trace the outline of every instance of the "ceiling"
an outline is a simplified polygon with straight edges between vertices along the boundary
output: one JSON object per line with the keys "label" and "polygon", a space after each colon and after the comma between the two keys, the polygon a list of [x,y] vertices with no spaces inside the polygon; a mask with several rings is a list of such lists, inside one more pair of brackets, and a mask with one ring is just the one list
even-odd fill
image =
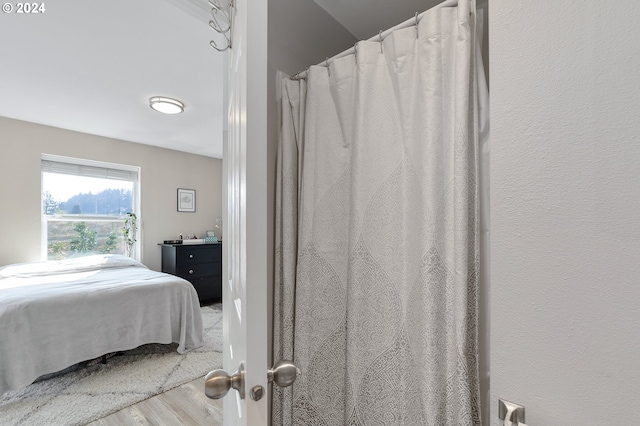
{"label": "ceiling", "polygon": [[[106,1],[64,0],[45,4],[47,9],[41,14],[20,15],[15,13],[0,15],[0,55],[2,62],[0,73],[0,116],[218,158],[222,157],[223,108],[222,104],[223,56],[208,46],[214,32],[208,27],[208,8],[205,0],[112,0]],[[413,16],[415,12],[428,9],[434,2],[430,0],[314,0],[358,38],[366,39]],[[168,96],[185,103],[185,113],[165,116],[148,107],[148,99],[153,96]]]}
{"label": "ceiling", "polygon": [[353,34],[358,40],[365,40],[377,35],[380,31],[384,31],[407,20],[414,16],[416,12],[421,13],[442,2],[442,0],[319,0],[313,0],[324,9]]}
{"label": "ceiling", "polygon": [[[221,158],[222,154],[222,56],[208,46],[212,31],[208,26],[207,9],[202,11],[202,22],[179,9],[170,1],[130,0],[65,0],[47,3],[44,14],[0,14],[0,56],[2,60],[0,71],[0,116],[12,118],[88,133]],[[185,103],[185,113],[176,115],[161,114],[149,108],[148,99],[153,96],[173,97]]]}

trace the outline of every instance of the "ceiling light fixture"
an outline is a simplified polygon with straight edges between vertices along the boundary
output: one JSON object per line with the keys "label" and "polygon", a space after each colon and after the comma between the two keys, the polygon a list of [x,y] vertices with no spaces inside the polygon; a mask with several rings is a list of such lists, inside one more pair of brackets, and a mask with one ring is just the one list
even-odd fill
{"label": "ceiling light fixture", "polygon": [[178,114],[184,112],[184,104],[177,100],[165,97],[153,97],[149,99],[149,104],[151,108],[159,112],[167,114]]}

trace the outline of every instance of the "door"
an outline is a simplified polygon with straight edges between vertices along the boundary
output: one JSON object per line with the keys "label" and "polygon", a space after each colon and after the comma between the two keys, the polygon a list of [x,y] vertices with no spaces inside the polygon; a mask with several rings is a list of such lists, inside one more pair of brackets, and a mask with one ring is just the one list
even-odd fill
{"label": "door", "polygon": [[250,397],[250,390],[258,385],[267,390],[267,288],[270,271],[267,260],[269,242],[267,236],[267,0],[237,0],[232,35],[232,47],[228,52],[228,124],[223,157],[223,196],[228,206],[223,211],[223,243],[224,370],[231,375],[243,362],[245,371],[245,398],[241,399],[238,391],[232,390],[223,398],[224,425],[245,425],[260,426],[268,424],[268,399],[266,395],[256,401]]}

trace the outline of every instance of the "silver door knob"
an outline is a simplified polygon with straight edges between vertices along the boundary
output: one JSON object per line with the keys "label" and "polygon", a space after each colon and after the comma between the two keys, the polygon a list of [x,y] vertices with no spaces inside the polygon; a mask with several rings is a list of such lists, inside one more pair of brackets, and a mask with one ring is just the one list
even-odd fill
{"label": "silver door knob", "polygon": [[280,360],[274,365],[272,369],[268,370],[268,379],[269,383],[274,383],[281,387],[288,387],[294,383],[300,371],[291,361],[285,360]]}
{"label": "silver door knob", "polygon": [[234,374],[230,376],[224,370],[220,369],[212,371],[205,376],[205,395],[212,399],[219,399],[225,396],[228,392],[230,388],[236,389],[239,393],[241,399],[245,399],[244,366],[241,362],[239,368]]}
{"label": "silver door knob", "polygon": [[[205,376],[205,395],[212,399],[219,399],[225,396],[232,387],[239,392],[241,400],[245,398],[245,377],[244,364],[240,363],[239,370],[230,376],[224,370],[220,369],[212,371]],[[285,360],[281,360],[274,365],[274,367],[267,372],[269,383],[274,383],[281,387],[288,387],[294,383],[300,371],[291,361]],[[258,400],[262,397],[263,389],[258,392],[254,386],[252,397],[254,400]]]}

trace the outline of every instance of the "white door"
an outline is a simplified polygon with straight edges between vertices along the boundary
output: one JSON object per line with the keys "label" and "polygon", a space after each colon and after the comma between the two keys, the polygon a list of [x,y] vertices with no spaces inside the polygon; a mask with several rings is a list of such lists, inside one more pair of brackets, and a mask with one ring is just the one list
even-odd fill
{"label": "white door", "polygon": [[[228,128],[223,157],[223,196],[228,206],[223,211],[223,278],[224,334],[224,369],[229,374],[234,373],[243,362],[245,370],[245,398],[241,399],[238,391],[231,389],[223,401],[224,425],[243,425],[259,426],[268,424],[267,369],[267,287],[269,271],[267,260],[268,251],[267,224],[267,0],[237,0],[230,53],[228,59]],[[250,390],[256,386],[261,386],[266,394],[256,402],[250,396]]]}

